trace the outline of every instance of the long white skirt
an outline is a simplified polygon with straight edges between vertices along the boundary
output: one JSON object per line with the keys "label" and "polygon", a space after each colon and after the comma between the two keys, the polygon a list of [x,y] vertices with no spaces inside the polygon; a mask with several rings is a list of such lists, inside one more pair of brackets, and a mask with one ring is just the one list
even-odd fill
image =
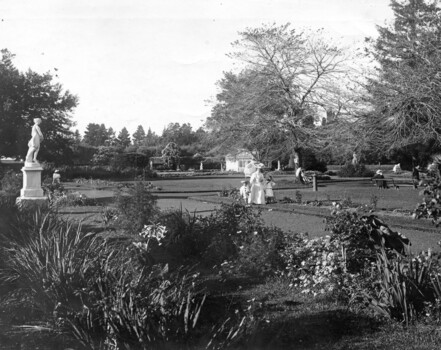
{"label": "long white skirt", "polygon": [[254,184],[251,186],[251,190],[249,195],[248,202],[250,204],[266,204],[265,199],[265,189],[263,185],[264,184],[257,183],[259,184]]}

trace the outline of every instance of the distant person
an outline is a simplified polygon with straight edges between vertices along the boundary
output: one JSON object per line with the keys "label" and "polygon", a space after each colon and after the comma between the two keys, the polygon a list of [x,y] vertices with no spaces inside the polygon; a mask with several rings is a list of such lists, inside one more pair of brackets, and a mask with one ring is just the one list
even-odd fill
{"label": "distant person", "polygon": [[427,172],[428,176],[432,177],[437,180],[440,178],[440,172],[438,166],[439,165],[434,162],[433,162],[429,164],[427,168]]}
{"label": "distant person", "polygon": [[400,164],[400,163],[396,164],[395,164],[392,170],[395,174],[400,174],[402,171]]}
{"label": "distant person", "polygon": [[60,170],[56,169],[53,174],[53,179],[52,183],[55,184],[60,184],[61,180],[61,174],[60,176],[59,171]]}
{"label": "distant person", "polygon": [[378,187],[384,189],[388,188],[386,181],[385,179],[384,181],[384,176],[381,170],[379,170],[381,169],[377,170],[372,179],[375,180],[376,183]]}
{"label": "distant person", "polygon": [[420,184],[420,174],[421,168],[418,166],[414,167],[413,166],[412,173],[412,180],[414,188],[417,189],[419,184]]}
{"label": "distant person", "polygon": [[250,191],[250,185],[249,181],[241,181],[242,185],[239,190],[239,193],[242,199],[246,202],[248,201],[248,199]]}
{"label": "distant person", "polygon": [[303,184],[305,183],[303,169],[300,167],[298,167],[296,171],[295,175],[298,181]]}
{"label": "distant person", "polygon": [[265,180],[261,169],[264,165],[260,163],[260,164],[255,165],[256,169],[251,175],[250,179],[250,183],[251,187],[249,196],[248,201],[249,204],[258,204],[260,205],[265,204]]}
{"label": "distant person", "polygon": [[266,180],[265,189],[266,204],[267,203],[276,203],[273,189],[274,188],[272,187],[276,185],[273,181],[273,179],[271,175],[270,174]]}

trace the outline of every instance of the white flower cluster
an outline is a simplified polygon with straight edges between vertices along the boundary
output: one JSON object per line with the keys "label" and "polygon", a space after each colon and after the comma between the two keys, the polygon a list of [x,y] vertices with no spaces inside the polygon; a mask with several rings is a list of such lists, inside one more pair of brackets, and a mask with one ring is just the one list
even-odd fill
{"label": "white flower cluster", "polygon": [[142,237],[149,240],[152,239],[156,239],[159,244],[161,244],[161,240],[165,237],[165,234],[167,231],[166,227],[158,224],[155,224],[151,225],[145,225],[143,229],[139,234]]}
{"label": "white flower cluster", "polygon": [[148,250],[148,246],[151,239],[155,239],[158,243],[158,245],[159,245],[163,244],[161,242],[163,238],[164,238],[167,231],[166,227],[158,224],[155,224],[151,225],[145,225],[143,229],[139,234],[142,238],[146,240],[147,241],[141,242],[133,242],[133,245],[139,249],[145,250],[146,251]]}

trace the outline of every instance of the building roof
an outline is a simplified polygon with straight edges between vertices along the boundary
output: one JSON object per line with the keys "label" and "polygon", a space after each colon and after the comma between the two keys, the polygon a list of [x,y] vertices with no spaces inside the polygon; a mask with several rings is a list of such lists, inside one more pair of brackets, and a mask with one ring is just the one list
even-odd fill
{"label": "building roof", "polygon": [[254,160],[254,156],[248,151],[241,150],[236,153],[230,153],[225,156],[226,160],[237,160],[241,159],[246,160]]}

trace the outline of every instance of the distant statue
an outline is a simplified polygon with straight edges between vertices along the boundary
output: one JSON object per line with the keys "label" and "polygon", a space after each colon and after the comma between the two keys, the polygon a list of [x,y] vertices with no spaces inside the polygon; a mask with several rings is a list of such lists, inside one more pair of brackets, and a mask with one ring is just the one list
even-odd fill
{"label": "distant statue", "polygon": [[31,137],[30,141],[28,142],[28,146],[29,148],[26,157],[26,162],[31,163],[33,162],[38,163],[37,158],[38,153],[40,149],[40,143],[41,143],[43,139],[43,135],[41,131],[39,126],[41,123],[41,118],[34,118],[34,124],[32,128]]}
{"label": "distant statue", "polygon": [[357,164],[358,166],[359,160],[357,156],[356,152],[354,152],[353,155],[352,161],[352,165],[356,166]]}

